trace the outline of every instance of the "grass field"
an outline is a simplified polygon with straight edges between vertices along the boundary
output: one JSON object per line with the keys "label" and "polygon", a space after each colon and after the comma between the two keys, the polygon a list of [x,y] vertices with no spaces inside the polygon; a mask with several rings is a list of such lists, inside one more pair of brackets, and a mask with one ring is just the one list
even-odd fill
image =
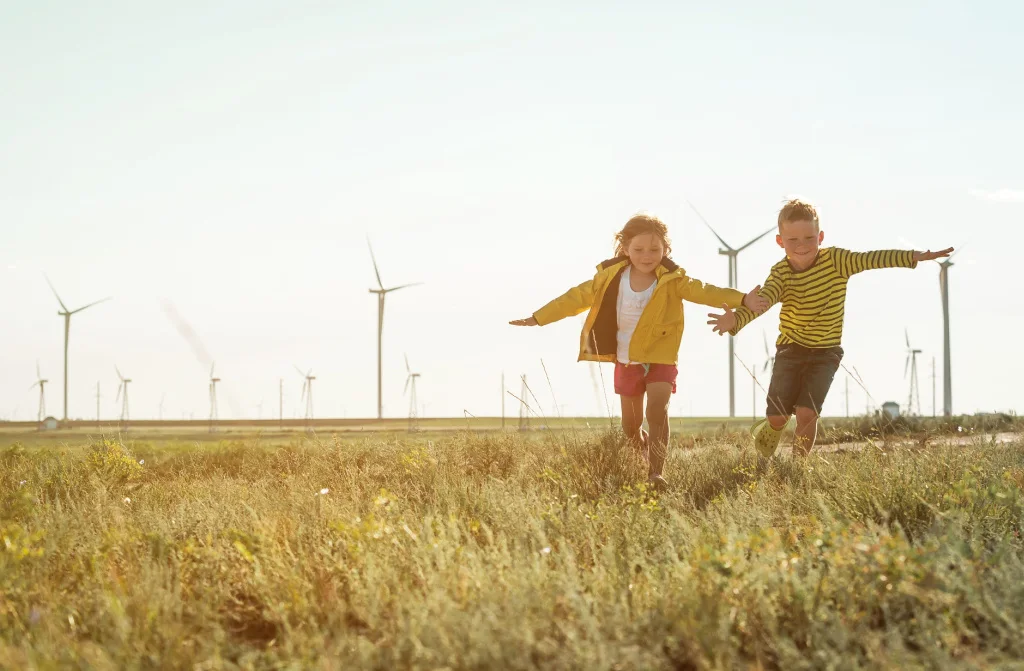
{"label": "grass field", "polygon": [[980,438],[954,447],[841,450],[796,461],[785,454],[758,472],[748,436],[720,428],[708,436],[678,435],[665,473],[672,487],[660,495],[645,490],[641,464],[613,434],[572,428],[524,434],[449,430],[423,433],[286,435],[129,433],[125,437],[0,433],[0,667],[13,669],[450,668],[702,669],[707,668],[1016,668],[1024,653],[1024,439],[998,445]]}

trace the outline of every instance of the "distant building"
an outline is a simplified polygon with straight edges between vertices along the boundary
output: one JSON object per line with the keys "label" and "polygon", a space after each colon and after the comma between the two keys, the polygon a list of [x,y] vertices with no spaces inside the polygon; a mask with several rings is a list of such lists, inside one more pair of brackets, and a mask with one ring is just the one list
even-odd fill
{"label": "distant building", "polygon": [[58,427],[58,420],[52,416],[48,416],[41,422],[39,426],[39,430],[43,431],[47,431],[56,430]]}
{"label": "distant building", "polygon": [[882,404],[882,412],[885,417],[891,420],[900,416],[900,411],[899,404],[893,401],[889,401]]}

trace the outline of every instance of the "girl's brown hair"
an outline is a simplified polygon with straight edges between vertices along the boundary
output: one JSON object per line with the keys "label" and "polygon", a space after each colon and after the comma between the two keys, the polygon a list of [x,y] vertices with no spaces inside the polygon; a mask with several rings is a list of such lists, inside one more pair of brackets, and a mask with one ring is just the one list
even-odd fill
{"label": "girl's brown hair", "polygon": [[666,225],[657,217],[650,214],[642,213],[634,216],[626,223],[622,230],[615,234],[615,252],[617,256],[626,256],[629,243],[635,236],[651,233],[657,236],[664,246],[666,258],[671,252],[671,242],[668,236]]}

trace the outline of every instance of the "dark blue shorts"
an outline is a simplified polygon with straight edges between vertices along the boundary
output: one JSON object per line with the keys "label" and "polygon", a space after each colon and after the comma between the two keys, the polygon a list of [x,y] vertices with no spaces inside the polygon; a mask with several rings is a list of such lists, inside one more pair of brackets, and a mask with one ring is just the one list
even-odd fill
{"label": "dark blue shorts", "polygon": [[795,344],[787,344],[778,346],[768,393],[766,415],[792,416],[796,407],[808,407],[819,415],[844,353],[842,347],[810,348]]}

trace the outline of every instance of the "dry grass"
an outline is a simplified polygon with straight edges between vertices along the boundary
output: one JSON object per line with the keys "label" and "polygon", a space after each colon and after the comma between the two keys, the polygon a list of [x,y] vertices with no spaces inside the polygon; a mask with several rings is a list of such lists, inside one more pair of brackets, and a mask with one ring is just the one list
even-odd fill
{"label": "dry grass", "polygon": [[161,447],[110,441],[56,450],[8,448],[0,458],[0,668],[326,668],[551,668],[624,669],[986,667],[1024,657],[1024,493],[1024,444],[829,454],[797,462],[784,457],[758,473],[752,451],[741,437],[671,454],[667,474],[673,489],[659,496],[641,486],[642,469],[612,435],[570,432],[539,437],[465,435],[337,442],[329,439],[278,445],[247,443]]}

